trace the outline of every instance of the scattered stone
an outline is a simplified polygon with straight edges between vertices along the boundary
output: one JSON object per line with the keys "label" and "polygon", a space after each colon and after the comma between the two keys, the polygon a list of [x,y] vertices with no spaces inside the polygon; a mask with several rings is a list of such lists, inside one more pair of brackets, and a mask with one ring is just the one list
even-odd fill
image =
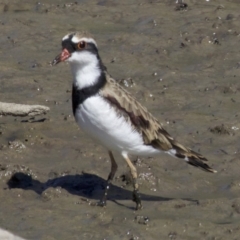
{"label": "scattered stone", "polygon": [[128,79],[124,79],[118,80],[118,83],[123,86],[127,88],[129,87],[133,87],[135,84],[134,80],[131,78],[126,78]]}
{"label": "scattered stone", "polygon": [[226,16],[226,20],[230,20],[234,19],[234,15],[233,14],[229,14]]}
{"label": "scattered stone", "polygon": [[186,204],[184,203],[179,203],[181,204],[177,204],[174,206],[176,209],[180,209],[186,207]]}
{"label": "scattered stone", "polygon": [[209,128],[210,132],[215,133],[213,134],[226,135],[231,135],[231,133],[226,126],[225,127],[223,123],[222,125],[219,125],[212,128]]}
{"label": "scattered stone", "polygon": [[54,187],[50,187],[48,188],[44,191],[43,192],[41,195],[41,199],[45,202],[49,201],[56,198],[60,198],[59,197],[62,191],[62,188],[60,187],[52,188]]}
{"label": "scattered stone", "polygon": [[7,165],[5,164],[0,164],[0,171],[4,171],[7,170]]}
{"label": "scattered stone", "polygon": [[177,0],[176,2],[176,6],[175,10],[178,11],[187,10],[188,6],[188,4],[184,3],[183,0]]}
{"label": "scattered stone", "polygon": [[134,235],[128,240],[139,240],[139,237],[138,236],[134,236]]}
{"label": "scattered stone", "polygon": [[235,86],[220,86],[219,88],[222,93],[227,94],[234,94],[238,92],[240,90]]}
{"label": "scattered stone", "polygon": [[[30,181],[28,180],[33,178],[36,179],[37,177],[35,173],[29,168],[24,165],[20,165],[16,164],[17,165],[11,165],[1,164],[0,167],[0,179],[4,178],[2,177],[9,179],[8,182],[9,187],[12,188],[17,187],[16,183],[15,185],[14,183],[18,182],[19,184],[20,189],[22,185],[26,186],[26,182],[30,183],[28,182]],[[23,179],[23,185],[21,182]],[[27,181],[24,180],[28,179]]]}
{"label": "scattered stone", "polygon": [[239,201],[234,201],[232,205],[232,207],[235,211],[236,213],[240,214],[240,205]]}
{"label": "scattered stone", "polygon": [[149,222],[149,217],[138,215],[135,217],[135,221],[139,224],[147,225]]}
{"label": "scattered stone", "polygon": [[175,232],[170,232],[168,235],[169,238],[175,240],[177,237],[177,233]]}
{"label": "scattered stone", "polygon": [[18,140],[13,140],[15,141],[9,141],[8,144],[9,148],[12,149],[16,150],[16,151],[20,152],[27,147],[22,143],[22,142]]}

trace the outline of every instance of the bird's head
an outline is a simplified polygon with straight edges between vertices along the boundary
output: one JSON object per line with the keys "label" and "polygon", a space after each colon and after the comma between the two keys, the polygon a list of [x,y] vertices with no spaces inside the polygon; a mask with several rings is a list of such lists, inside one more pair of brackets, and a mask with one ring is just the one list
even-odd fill
{"label": "bird's head", "polygon": [[52,65],[55,65],[61,62],[68,61],[69,63],[78,64],[83,66],[89,64],[90,64],[95,61],[99,58],[98,53],[97,45],[94,39],[87,34],[82,32],[78,32],[74,33],[68,34],[62,38],[62,52],[58,55],[55,58],[52,62]]}

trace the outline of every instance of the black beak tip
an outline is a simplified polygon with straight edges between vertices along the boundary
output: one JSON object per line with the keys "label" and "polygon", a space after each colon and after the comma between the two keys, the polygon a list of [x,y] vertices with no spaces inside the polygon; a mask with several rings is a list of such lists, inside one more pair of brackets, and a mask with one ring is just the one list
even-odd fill
{"label": "black beak tip", "polygon": [[51,62],[51,66],[54,66],[61,62],[61,54],[59,54],[59,55],[55,57],[53,61]]}
{"label": "black beak tip", "polygon": [[58,64],[60,62],[56,59],[55,59],[51,62],[51,66],[54,66]]}

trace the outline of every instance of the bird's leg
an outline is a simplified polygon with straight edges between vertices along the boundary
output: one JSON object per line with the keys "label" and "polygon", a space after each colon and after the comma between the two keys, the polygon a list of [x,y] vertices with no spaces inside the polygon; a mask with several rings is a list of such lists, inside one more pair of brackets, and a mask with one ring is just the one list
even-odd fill
{"label": "bird's leg", "polygon": [[110,187],[111,181],[112,181],[114,177],[118,167],[113,155],[111,151],[108,151],[111,162],[111,170],[108,176],[107,183],[104,194],[98,205],[102,206],[106,206],[107,197],[108,191]]}
{"label": "bird's leg", "polygon": [[137,172],[136,168],[132,163],[130,159],[129,160],[128,156],[123,156],[127,163],[130,169],[131,175],[133,179],[133,189],[134,187],[133,194],[133,201],[136,202],[136,210],[142,209],[142,206],[140,197],[138,189],[137,176]]}

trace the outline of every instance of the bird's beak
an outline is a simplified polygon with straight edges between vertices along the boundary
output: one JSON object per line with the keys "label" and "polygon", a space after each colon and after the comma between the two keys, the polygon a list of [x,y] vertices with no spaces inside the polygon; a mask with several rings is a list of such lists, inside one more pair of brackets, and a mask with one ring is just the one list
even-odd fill
{"label": "bird's beak", "polygon": [[51,65],[53,66],[68,59],[71,55],[67,49],[65,47],[60,54],[56,56],[54,60],[52,61]]}

